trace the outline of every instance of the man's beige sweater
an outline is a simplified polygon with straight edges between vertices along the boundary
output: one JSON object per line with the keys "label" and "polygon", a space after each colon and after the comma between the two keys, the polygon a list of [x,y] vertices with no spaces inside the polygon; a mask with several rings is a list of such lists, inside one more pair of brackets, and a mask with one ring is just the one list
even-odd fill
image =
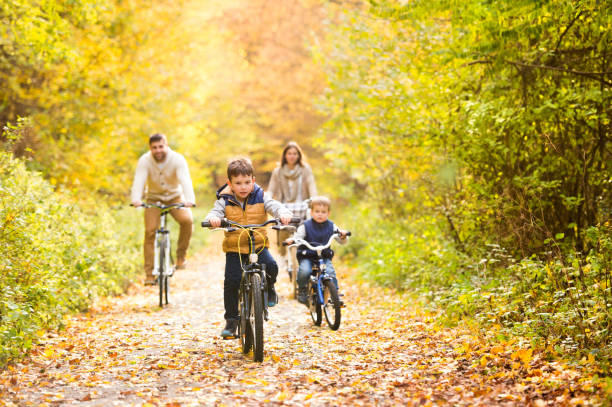
{"label": "man's beige sweater", "polygon": [[191,180],[186,160],[182,155],[168,148],[168,152],[165,161],[160,163],[156,162],[151,153],[147,152],[141,156],[138,162],[134,178],[131,194],[132,201],[141,201],[144,194],[146,201],[168,201],[182,196],[185,202],[195,203],[195,197]]}

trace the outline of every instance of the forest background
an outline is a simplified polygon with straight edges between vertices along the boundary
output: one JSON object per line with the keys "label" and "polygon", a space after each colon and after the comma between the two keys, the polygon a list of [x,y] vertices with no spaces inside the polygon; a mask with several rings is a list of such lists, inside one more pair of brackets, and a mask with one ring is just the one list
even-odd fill
{"label": "forest background", "polygon": [[[64,314],[85,309],[97,295],[119,294],[140,277],[142,215],[126,205],[137,157],[147,151],[147,136],[158,131],[168,135],[171,147],[186,156],[199,200],[196,218],[203,216],[218,184],[224,181],[225,160],[238,154],[252,157],[258,180],[264,187],[286,141],[295,140],[304,147],[322,193],[333,197],[335,219],[354,232],[353,244],[343,252],[364,279],[413,294],[450,324],[462,321],[509,338],[519,336],[532,340],[552,357],[560,354],[595,366],[601,376],[610,376],[612,313],[611,143],[612,17],[609,1],[445,0],[414,1],[304,0],[94,0],[1,0],[0,5],[0,121],[4,126],[0,156],[0,360],[4,363],[21,356],[45,330],[61,327]],[[196,229],[195,251],[207,235]]]}

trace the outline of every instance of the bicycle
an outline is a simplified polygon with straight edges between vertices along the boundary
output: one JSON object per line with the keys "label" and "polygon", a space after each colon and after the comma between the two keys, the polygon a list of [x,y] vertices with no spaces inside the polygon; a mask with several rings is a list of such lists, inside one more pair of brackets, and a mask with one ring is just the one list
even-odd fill
{"label": "bicycle", "polygon": [[[267,280],[265,270],[265,264],[258,263],[258,254],[255,249],[254,245],[256,229],[263,228],[272,223],[282,228],[280,219],[271,219],[261,224],[243,225],[224,218],[218,230],[229,232],[240,230],[248,232],[249,238],[248,264],[242,266],[243,271],[239,291],[239,306],[238,306],[240,321],[238,325],[238,336],[241,341],[242,350],[245,355],[253,348],[253,361],[258,362],[263,361],[264,347],[264,337],[263,322],[268,320]],[[202,227],[212,227],[209,221],[202,221]],[[292,222],[299,222],[299,218],[292,218]]]}
{"label": "bicycle", "polygon": [[[339,236],[339,232],[335,231],[330,238],[326,245],[313,246],[303,239],[294,239],[294,244],[288,245],[283,241],[283,245],[290,247],[304,245],[309,249],[317,253],[318,261],[313,263],[308,295],[308,306],[311,317],[316,326],[320,326],[322,322],[322,314],[324,314],[327,323],[331,330],[337,330],[341,322],[341,309],[344,305],[340,300],[337,288],[333,281],[332,277],[326,272],[326,265],[322,254],[323,250],[329,248],[335,237]],[[351,236],[351,232],[347,232],[345,236]]]}
{"label": "bicycle", "polygon": [[[295,257],[295,253],[288,249],[283,261],[286,265],[287,270],[290,282],[292,283],[293,289],[293,294],[292,292],[293,299],[297,299],[298,293],[297,274],[299,268]],[[311,199],[310,198],[303,201],[299,201],[294,203],[284,203],[285,206],[294,212],[294,213],[301,221],[295,226],[298,226],[306,220],[309,206],[310,206]],[[282,246],[283,235],[278,229],[277,231],[276,238],[277,246]]]}
{"label": "bicycle", "polygon": [[[296,299],[298,293],[297,276],[298,268],[294,261],[290,257],[295,255],[288,249],[282,261],[283,268],[286,267],[289,279],[293,287],[292,294],[293,299]],[[276,238],[277,244],[279,247],[282,243],[282,238],[283,234],[281,232],[282,229],[277,229]],[[278,267],[280,268],[281,263]]]}
{"label": "bicycle", "polygon": [[159,307],[169,304],[168,297],[168,278],[174,274],[175,270],[174,260],[171,253],[171,245],[170,232],[166,227],[166,219],[169,212],[173,210],[185,207],[185,203],[178,203],[169,205],[142,203],[141,207],[146,208],[157,208],[161,210],[160,217],[160,226],[155,232],[154,255],[154,261],[153,276],[155,276],[159,287]]}

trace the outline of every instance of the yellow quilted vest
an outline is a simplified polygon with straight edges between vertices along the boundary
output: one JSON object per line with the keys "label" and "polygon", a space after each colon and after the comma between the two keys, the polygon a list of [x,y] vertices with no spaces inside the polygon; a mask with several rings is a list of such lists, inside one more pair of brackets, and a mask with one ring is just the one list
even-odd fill
{"label": "yellow quilted vest", "polygon": [[[234,197],[223,197],[226,199],[225,214],[226,218],[235,222],[242,224],[260,224],[266,221],[268,217],[264,207],[263,196],[263,190],[256,186],[256,188],[247,199],[247,203],[244,208],[236,201]],[[239,230],[232,232],[225,232],[225,237],[223,241],[223,252],[232,252],[249,253],[249,231]],[[257,229],[254,233],[254,248],[258,251],[262,246],[269,247],[269,243],[265,229]]]}

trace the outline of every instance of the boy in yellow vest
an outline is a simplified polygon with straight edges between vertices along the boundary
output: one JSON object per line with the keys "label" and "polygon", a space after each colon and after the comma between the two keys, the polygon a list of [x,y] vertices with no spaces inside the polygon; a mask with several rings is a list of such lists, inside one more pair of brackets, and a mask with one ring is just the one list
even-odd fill
{"label": "boy in yellow vest", "polygon": [[[291,220],[292,212],[277,201],[268,196],[254,181],[254,171],[251,161],[247,158],[237,158],[230,161],[227,168],[228,182],[216,192],[217,199],[212,210],[208,214],[205,219],[210,222],[212,227],[219,227],[223,217],[241,224],[257,224],[264,223],[267,219],[268,213],[275,217],[280,218],[283,224],[288,224]],[[226,254],[226,260],[224,282],[224,300],[226,325],[221,334],[223,338],[235,337],[239,320],[238,305],[238,296],[240,283],[242,275],[241,263],[248,263],[249,237],[247,233],[239,231],[225,232],[225,237],[223,241],[223,249]],[[266,265],[266,269],[268,285],[268,306],[273,307],[278,301],[274,286],[278,272],[278,266],[268,250],[269,244],[264,228],[255,234],[254,246],[258,255],[258,262]]]}

